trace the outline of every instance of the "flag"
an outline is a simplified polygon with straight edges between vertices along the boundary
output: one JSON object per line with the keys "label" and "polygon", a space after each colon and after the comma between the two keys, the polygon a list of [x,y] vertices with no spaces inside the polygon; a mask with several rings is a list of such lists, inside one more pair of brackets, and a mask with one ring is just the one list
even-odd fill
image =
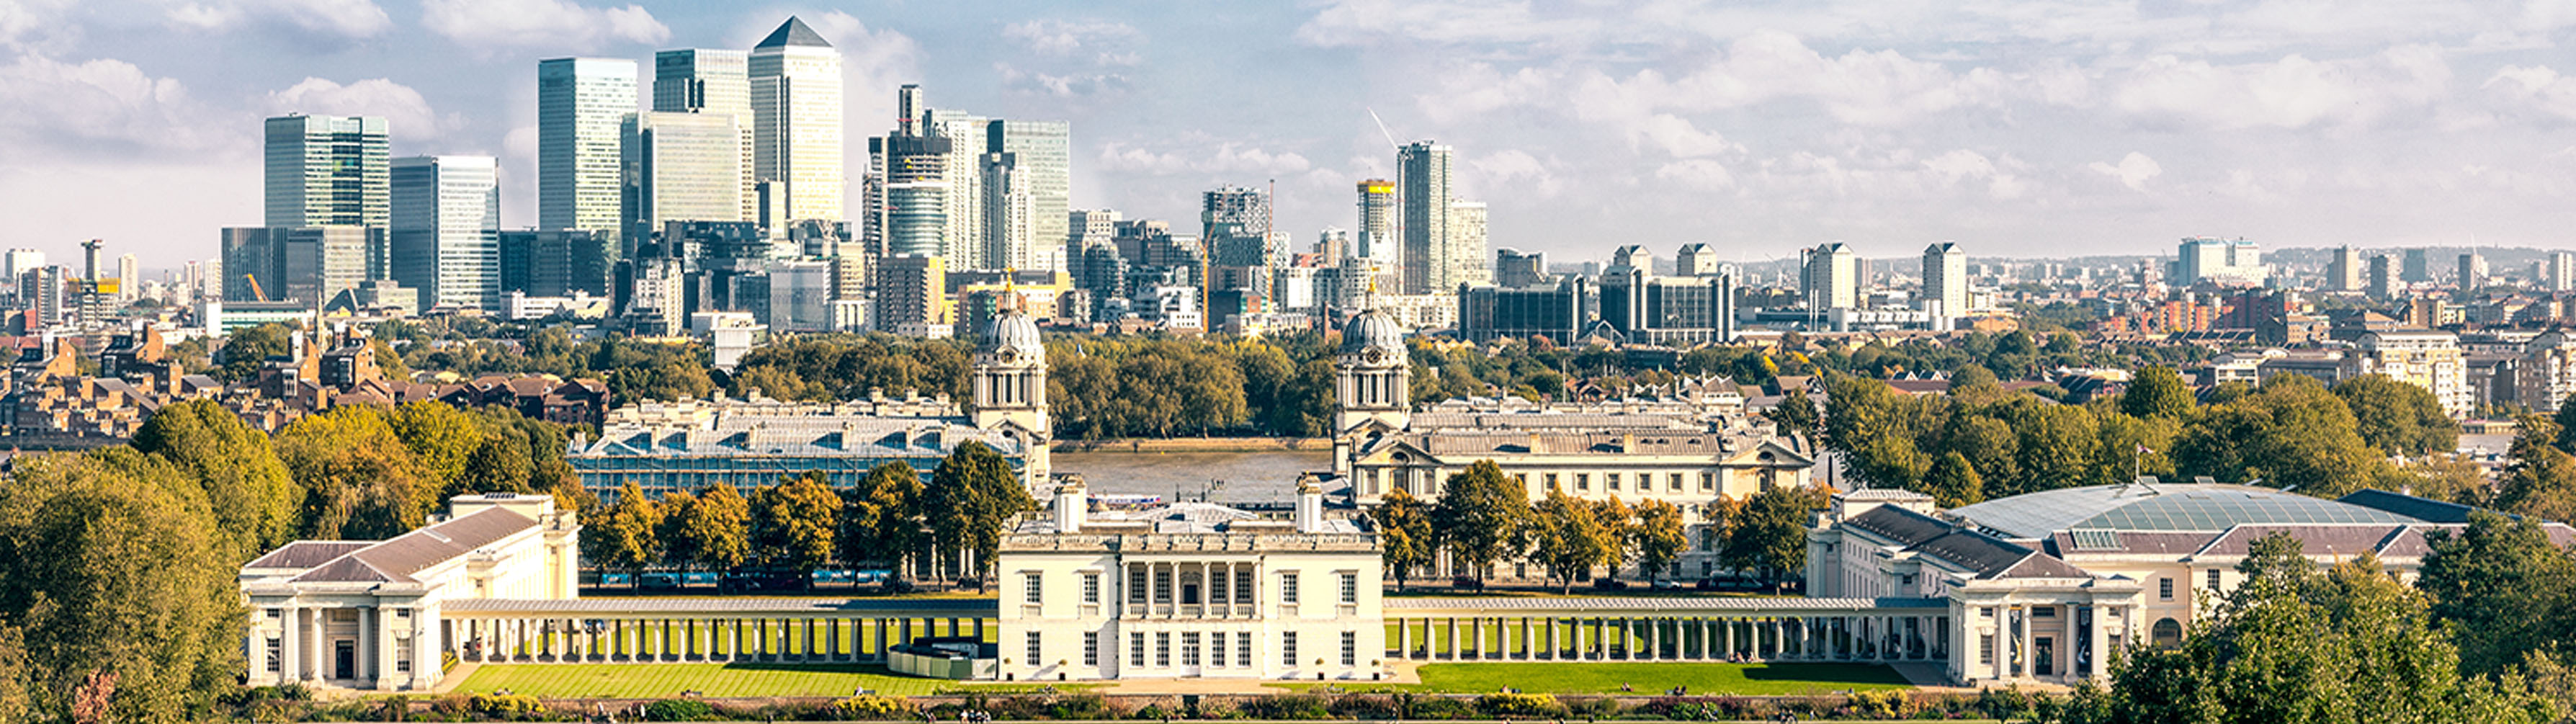
{"label": "flag", "polygon": [[2140,454],[2153,454],[2155,451],[2142,444],[2137,444],[2136,451]]}

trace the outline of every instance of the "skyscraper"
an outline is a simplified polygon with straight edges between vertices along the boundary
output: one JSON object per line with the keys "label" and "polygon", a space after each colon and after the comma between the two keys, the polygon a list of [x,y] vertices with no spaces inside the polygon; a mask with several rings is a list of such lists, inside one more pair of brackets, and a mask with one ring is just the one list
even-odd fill
{"label": "skyscraper", "polygon": [[2431,273],[2429,269],[2428,250],[2420,248],[2405,250],[2401,277],[2402,281],[2410,283],[2426,282],[2431,281]]}
{"label": "skyscraper", "polygon": [[648,112],[629,114],[622,123],[623,205],[627,236],[640,242],[669,221],[749,221],[742,202],[746,176],[741,164],[739,118],[727,114]]}
{"label": "skyscraper", "polygon": [[1250,267],[1278,266],[1283,250],[1272,248],[1268,233],[1272,222],[1270,197],[1263,190],[1245,187],[1224,186],[1204,193],[1201,218],[1204,239],[1210,250],[1213,264],[1219,266]]}
{"label": "skyscraper", "polygon": [[2545,265],[2546,273],[2543,280],[2548,290],[2554,292],[2565,292],[2576,288],[2576,253],[2561,251],[2554,251],[2549,254]]}
{"label": "skyscraper", "polygon": [[143,281],[140,277],[138,259],[133,253],[124,253],[117,258],[118,300],[127,301],[135,299],[140,292]]}
{"label": "skyscraper", "polygon": [[753,49],[748,60],[750,99],[755,118],[753,175],[759,180],[783,182],[788,219],[846,220],[846,185],[843,134],[844,105],[841,54],[802,21],[792,16]]}
{"label": "skyscraper", "polygon": [[986,241],[983,220],[985,206],[983,176],[981,168],[990,119],[951,109],[923,108],[919,126],[923,135],[948,140],[947,151],[939,160],[947,187],[943,202],[942,254],[947,258],[950,269],[960,270],[991,268],[984,260]]}
{"label": "skyscraper", "polygon": [[26,248],[10,249],[5,254],[5,269],[0,269],[10,278],[15,278],[29,271],[46,265],[45,253],[39,250]]}
{"label": "skyscraper", "polygon": [[406,287],[420,290],[422,309],[438,306],[475,307],[496,311],[500,304],[498,258],[499,200],[496,159],[488,156],[423,156],[398,159],[392,163],[391,266],[394,279]]}
{"label": "skyscraper", "polygon": [[1855,308],[1860,306],[1860,282],[1861,266],[1857,255],[1843,242],[1829,242],[1805,251],[1804,291],[1808,309],[1815,314],[1836,308]]}
{"label": "skyscraper", "polygon": [[881,247],[873,250],[884,255],[943,256],[948,253],[950,193],[952,181],[948,175],[948,158],[954,146],[952,139],[924,134],[921,129],[924,120],[921,89],[915,84],[899,88],[897,129],[885,137],[870,139],[872,178],[863,238]]}
{"label": "skyscraper", "polygon": [[1488,283],[1492,278],[1487,249],[1487,206],[1484,202],[1452,201],[1445,221],[1447,241],[1443,259],[1444,290],[1453,291],[1461,284],[1474,285]]}
{"label": "skyscraper", "polygon": [[651,110],[658,112],[726,115],[735,118],[741,136],[740,165],[743,170],[743,220],[757,220],[759,199],[753,173],[753,137],[757,121],[751,106],[748,70],[748,51],[717,49],[678,49],[659,51],[655,57],[655,77],[652,87]]}
{"label": "skyscraper", "polygon": [[559,58],[540,61],[538,69],[538,227],[550,230],[589,230],[616,233],[621,227],[621,121],[637,111],[637,64],[629,59]]}
{"label": "skyscraper", "polygon": [[1968,282],[1966,255],[1955,242],[1943,241],[1928,245],[1922,255],[1922,290],[1921,307],[1935,317],[1956,317],[1964,315],[1969,307]]}
{"label": "skyscraper", "polygon": [[2364,274],[2365,269],[2359,252],[2348,245],[2334,249],[2329,259],[2324,287],[2328,291],[2363,291],[2365,284]]}
{"label": "skyscraper", "polygon": [[1390,181],[1372,179],[1359,182],[1357,186],[1358,200],[1358,231],[1352,256],[1389,263],[1398,261],[1402,243],[1396,232],[1399,201],[1395,185]]}
{"label": "skyscraper", "polygon": [[2389,254],[2373,255],[2369,260],[2369,287],[2367,291],[2373,298],[2384,299],[2392,299],[2398,296],[2403,287],[2402,270],[2397,256]]}
{"label": "skyscraper", "polygon": [[389,142],[387,122],[381,117],[308,116],[298,114],[266,119],[264,129],[265,227],[289,227],[336,225],[386,226],[389,212]]}
{"label": "skyscraper", "polygon": [[2490,272],[2487,262],[2481,254],[2473,251],[2459,255],[2456,270],[2456,285],[2462,291],[2472,291],[2482,287]]}
{"label": "skyscraper", "polygon": [[1400,147],[1398,155],[1402,246],[1400,264],[1405,294],[1421,294],[1448,289],[1455,281],[1448,277],[1450,186],[1451,148],[1427,140]]}
{"label": "skyscraper", "polygon": [[1068,236],[1070,177],[1070,124],[1058,121],[1021,121],[996,119],[985,125],[985,163],[1006,163],[1010,169],[997,177],[987,170],[985,194],[988,220],[997,218],[992,211],[1024,207],[1028,210],[1026,228],[995,229],[989,220],[985,229],[987,265],[996,268],[1065,270],[1064,250]]}

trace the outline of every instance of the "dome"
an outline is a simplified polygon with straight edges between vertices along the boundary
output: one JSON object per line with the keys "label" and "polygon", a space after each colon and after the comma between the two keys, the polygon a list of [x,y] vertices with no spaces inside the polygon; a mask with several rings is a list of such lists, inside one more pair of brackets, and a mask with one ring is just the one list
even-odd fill
{"label": "dome", "polygon": [[1345,355],[1367,355],[1369,350],[1378,350],[1381,359],[1389,359],[1400,362],[1406,358],[1405,333],[1401,326],[1380,311],[1370,310],[1356,316],[1344,327],[1341,353]]}
{"label": "dome", "polygon": [[1969,505],[1947,511],[1949,515],[1974,526],[2016,538],[2039,538],[2070,529],[2102,529],[2120,531],[2223,531],[2242,524],[2421,523],[2416,519],[2360,505],[2244,485],[2172,483],[2150,485],[2101,485],[2036,492]]}
{"label": "dome", "polygon": [[1011,356],[1021,359],[1043,360],[1045,355],[1041,335],[1035,323],[1020,311],[1013,309],[1004,312],[995,318],[985,337],[985,351],[995,353],[1009,352]]}

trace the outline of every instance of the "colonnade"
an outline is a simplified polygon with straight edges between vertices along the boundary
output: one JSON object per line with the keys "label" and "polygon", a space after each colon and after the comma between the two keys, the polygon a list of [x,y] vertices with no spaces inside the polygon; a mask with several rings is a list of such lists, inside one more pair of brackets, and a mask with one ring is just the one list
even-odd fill
{"label": "colonnade", "polygon": [[1950,655],[1947,613],[1815,613],[1800,615],[1696,615],[1582,616],[1532,615],[1498,616],[1389,616],[1389,658],[1417,660],[1804,661],[1943,661]]}
{"label": "colonnade", "polygon": [[704,617],[700,616],[580,618],[473,615],[447,618],[449,649],[463,661],[547,663],[562,662],[771,662],[794,663],[882,662],[887,648],[920,637],[986,637],[990,619],[809,615]]}

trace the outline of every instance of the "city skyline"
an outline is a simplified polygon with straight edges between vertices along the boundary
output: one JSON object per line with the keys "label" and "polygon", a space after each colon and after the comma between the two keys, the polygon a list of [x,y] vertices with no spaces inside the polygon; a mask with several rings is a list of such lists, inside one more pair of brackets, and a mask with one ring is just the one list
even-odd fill
{"label": "city skyline", "polygon": [[[1352,183],[1396,176],[1394,151],[1368,112],[1384,116],[1396,143],[1429,140],[1457,149],[1456,197],[1490,203],[1490,246],[1548,252],[1558,260],[1601,259],[1618,244],[1708,241],[1727,259],[1761,262],[1839,238],[1869,258],[1907,257],[1931,240],[1954,239],[1978,254],[2156,253],[2182,235],[2251,236],[2270,248],[2417,245],[2567,246],[2557,235],[2576,214],[2554,198],[2576,182],[2565,123],[2576,118],[2576,84],[2551,64],[2576,17],[2542,7],[2348,6],[2329,13],[2285,4],[2227,4],[2151,10],[1872,13],[1866,22],[1836,10],[1614,8],[1604,12],[1351,3],[1240,10],[1206,33],[1142,4],[1075,8],[703,6],[388,0],[310,8],[239,1],[161,8],[115,3],[22,2],[0,17],[1,78],[22,109],[0,120],[0,137],[25,155],[0,176],[0,190],[32,210],[20,245],[67,257],[80,239],[103,238],[155,260],[203,257],[213,230],[260,220],[258,119],[290,112],[388,117],[395,155],[491,155],[500,158],[504,228],[537,224],[535,62],[568,55],[645,61],[664,48],[748,49],[789,14],[803,18],[845,55],[846,139],[884,133],[895,86],[913,81],[938,90],[940,107],[1072,123],[1072,206],[1184,222],[1208,188],[1278,182],[1278,229],[1300,241],[1325,227],[1353,228]],[[110,192],[156,199],[153,214],[108,213]],[[843,153],[854,202],[866,150],[854,142]]]}

